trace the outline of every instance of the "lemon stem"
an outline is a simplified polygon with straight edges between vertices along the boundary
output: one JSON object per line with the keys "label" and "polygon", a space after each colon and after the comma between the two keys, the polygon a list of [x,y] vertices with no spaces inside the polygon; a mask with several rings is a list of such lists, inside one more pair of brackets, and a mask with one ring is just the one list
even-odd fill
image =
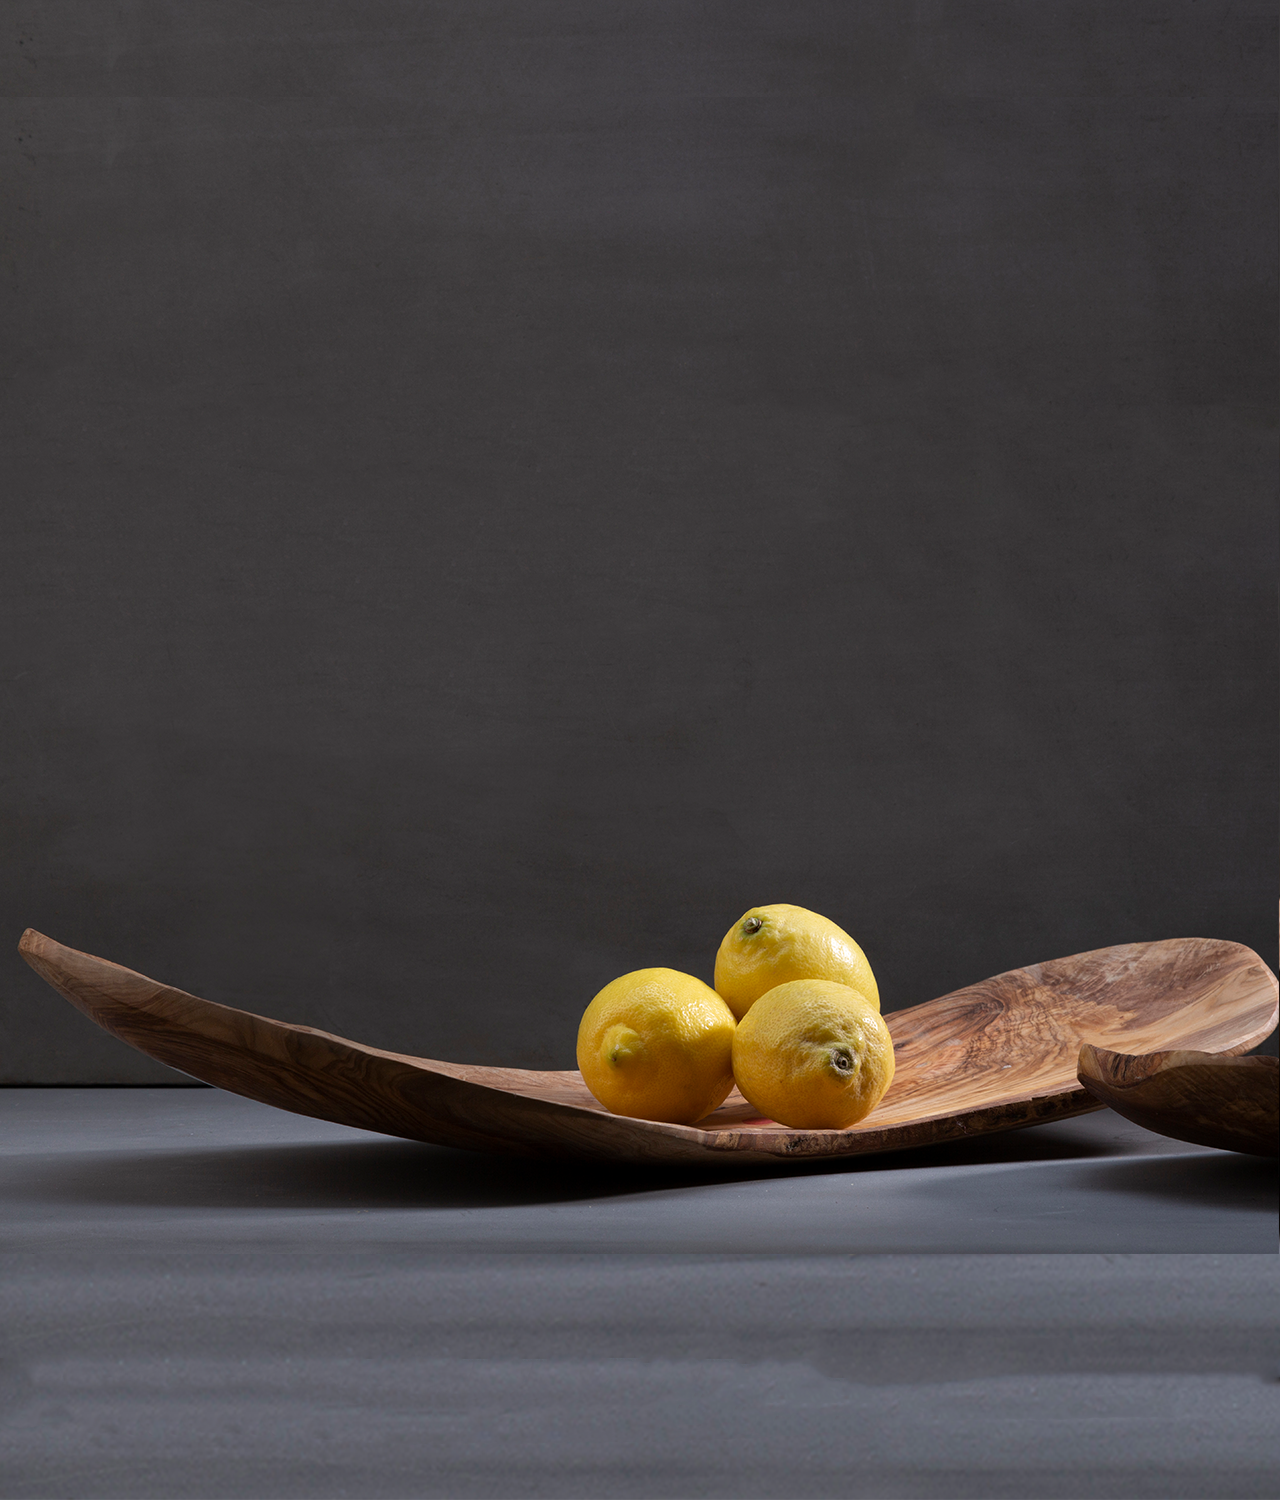
{"label": "lemon stem", "polygon": [[609,1064],[614,1067],[622,1066],[643,1049],[642,1039],[634,1030],[625,1026],[612,1027],[604,1039],[603,1055]]}

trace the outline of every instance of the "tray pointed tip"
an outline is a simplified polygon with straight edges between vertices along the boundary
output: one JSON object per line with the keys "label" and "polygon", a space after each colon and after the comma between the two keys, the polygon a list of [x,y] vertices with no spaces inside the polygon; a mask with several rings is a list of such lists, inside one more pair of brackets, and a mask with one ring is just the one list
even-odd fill
{"label": "tray pointed tip", "polygon": [[24,930],[19,941],[18,948],[19,953],[26,957],[40,951],[49,941],[44,935],[32,928],[28,927]]}

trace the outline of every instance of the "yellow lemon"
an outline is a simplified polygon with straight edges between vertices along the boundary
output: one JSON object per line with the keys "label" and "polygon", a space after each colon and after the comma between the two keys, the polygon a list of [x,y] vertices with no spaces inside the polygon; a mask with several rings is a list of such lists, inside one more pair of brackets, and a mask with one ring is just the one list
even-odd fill
{"label": "yellow lemon", "polygon": [[881,1099],[895,1075],[892,1038],[878,1010],[857,989],[827,980],[803,979],[781,984],[757,1000],[737,1027],[733,1043],[733,1070],[740,1093],[766,1118],[797,1129],[842,1129],[863,1119]]}
{"label": "yellow lemon", "polygon": [[716,992],[696,977],[666,968],[651,968],[629,973],[611,982],[594,997],[582,1017],[577,1038],[577,1064],[592,1095],[612,1113],[687,1125],[708,1114],[723,1102],[733,1084],[731,1056],[735,1021],[730,1009]]}
{"label": "yellow lemon", "polygon": [[875,978],[862,949],[847,933],[822,915],[791,904],[756,906],[744,914],[725,935],[716,958],[714,985],[740,1022],[761,995],[789,981],[811,978],[829,980],[859,990],[878,1011],[881,1002]]}

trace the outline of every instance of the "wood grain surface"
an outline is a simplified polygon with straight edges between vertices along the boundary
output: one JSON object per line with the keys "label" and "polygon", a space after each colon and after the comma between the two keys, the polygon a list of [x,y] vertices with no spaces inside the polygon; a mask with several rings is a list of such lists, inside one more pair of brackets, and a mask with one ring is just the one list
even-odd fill
{"label": "wood grain surface", "polygon": [[1244,1057],[1181,1049],[1130,1055],[1087,1044],[1081,1048],[1078,1064],[1078,1080],[1093,1097],[1135,1123],[1172,1139],[1273,1158],[1280,1154],[1280,1065],[1273,1056]]}
{"label": "wood grain surface", "polygon": [[201,999],[27,929],[18,948],[30,966],[91,1020],[153,1058],[218,1087],[294,1112],[386,1134],[450,1146],[521,1154],[683,1164],[801,1162],[901,1149],[1063,1118],[1102,1107],[1076,1078],[1081,1043],[1131,1053],[1190,1048],[1213,1054],[1244,1052],[1271,1032],[1277,1019],[1277,979],[1252,950],[1229,942],[1190,938],[1120,946],[1067,957],[1004,973],[948,995],[885,1016],[895,1044],[895,1082],[871,1116],[846,1130],[795,1130],[758,1118],[736,1089],[716,1112],[692,1127],[610,1115],[590,1095],[577,1071],[549,1072],[456,1064],[397,1054]]}

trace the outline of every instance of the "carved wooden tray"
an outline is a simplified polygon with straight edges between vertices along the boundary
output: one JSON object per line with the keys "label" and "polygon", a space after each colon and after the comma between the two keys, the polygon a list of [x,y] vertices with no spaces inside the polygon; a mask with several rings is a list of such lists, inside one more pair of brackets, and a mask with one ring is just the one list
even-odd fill
{"label": "carved wooden tray", "polygon": [[1280,1155],[1280,1065],[1274,1056],[1241,1057],[1186,1049],[1164,1050],[1137,1055],[1116,1052],[1086,1043],[1080,1049],[1078,1080],[1097,1100],[1143,1127],[1172,1138],[1223,1149],[1269,1157]]}
{"label": "carved wooden tray", "polygon": [[896,1075],[889,1091],[868,1120],[846,1130],[793,1130],[759,1118],[735,1090],[718,1110],[695,1126],[670,1125],[608,1114],[591,1098],[577,1071],[543,1072],[457,1064],[401,1055],[206,1001],[27,930],[18,947],[29,964],[75,1006],[114,1035],[159,1061],[218,1087],[297,1113],[399,1137],[484,1151],[690,1165],[800,1162],[896,1150],[1068,1117],[1102,1107],[1076,1080],[1077,1058],[1083,1041],[1135,1054],[1170,1048],[1241,1054],[1270,1033],[1277,1021],[1277,980],[1253,951],[1229,942],[1188,938],[1107,948],[1010,971],[935,1000],[885,1016],[895,1043]]}

